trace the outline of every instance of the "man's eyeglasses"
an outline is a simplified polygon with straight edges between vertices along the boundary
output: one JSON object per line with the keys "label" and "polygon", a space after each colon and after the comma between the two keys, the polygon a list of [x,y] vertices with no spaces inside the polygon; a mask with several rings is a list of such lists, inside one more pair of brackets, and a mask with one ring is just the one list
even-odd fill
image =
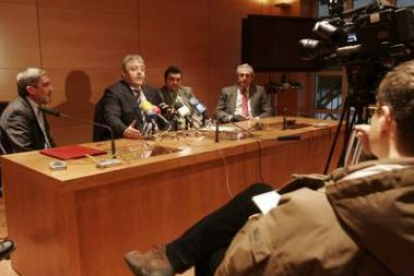
{"label": "man's eyeglasses", "polygon": [[368,106],[366,110],[367,110],[368,116],[371,117],[381,108],[381,106],[375,105],[371,105],[369,106]]}

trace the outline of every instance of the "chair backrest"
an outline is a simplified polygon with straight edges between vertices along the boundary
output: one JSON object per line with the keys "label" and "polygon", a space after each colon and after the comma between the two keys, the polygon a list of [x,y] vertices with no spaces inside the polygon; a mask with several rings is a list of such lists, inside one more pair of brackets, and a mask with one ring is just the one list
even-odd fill
{"label": "chair backrest", "polygon": [[[8,102],[4,101],[0,101],[0,117],[1,115],[8,104]],[[1,194],[2,185],[1,170],[1,162],[0,164],[0,196]],[[2,147],[0,143],[0,155],[4,154],[3,153]]]}

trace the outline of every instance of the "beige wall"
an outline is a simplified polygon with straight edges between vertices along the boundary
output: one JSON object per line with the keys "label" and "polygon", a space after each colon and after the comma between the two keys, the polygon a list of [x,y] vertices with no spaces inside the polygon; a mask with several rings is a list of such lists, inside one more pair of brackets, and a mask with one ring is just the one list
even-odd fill
{"label": "beige wall", "polygon": [[[274,7],[270,0],[179,0],[173,1],[157,0],[0,0],[0,101],[9,101],[16,95],[15,76],[18,71],[30,66],[42,67],[47,70],[54,84],[55,92],[50,106],[60,108],[62,112],[86,119],[92,119],[95,104],[103,92],[104,88],[120,78],[120,59],[127,53],[140,53],[147,61],[147,82],[155,86],[161,86],[163,71],[169,64],[179,65],[184,71],[184,83],[193,87],[196,94],[208,107],[211,112],[216,103],[220,87],[234,83],[234,70],[240,59],[241,19],[248,14],[288,14],[298,16],[309,12],[309,8],[304,7],[297,1],[288,9],[283,10]],[[91,141],[91,127],[57,118],[50,118],[54,135],[59,145]],[[258,76],[258,79],[265,82],[267,78]]]}

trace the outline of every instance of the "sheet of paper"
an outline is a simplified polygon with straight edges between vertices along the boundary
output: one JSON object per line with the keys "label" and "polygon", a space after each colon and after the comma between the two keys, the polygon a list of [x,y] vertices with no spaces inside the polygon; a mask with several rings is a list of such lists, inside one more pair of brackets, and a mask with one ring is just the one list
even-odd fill
{"label": "sheet of paper", "polygon": [[267,214],[269,211],[277,206],[281,197],[281,196],[278,192],[274,191],[270,191],[270,192],[265,193],[254,196],[252,198],[253,201],[263,214]]}

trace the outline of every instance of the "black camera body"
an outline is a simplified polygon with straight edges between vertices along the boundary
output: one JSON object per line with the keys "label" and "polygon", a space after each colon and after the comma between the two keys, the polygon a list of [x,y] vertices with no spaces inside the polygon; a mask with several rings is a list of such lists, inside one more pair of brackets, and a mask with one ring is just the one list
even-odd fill
{"label": "black camera body", "polygon": [[375,91],[380,81],[386,73],[398,64],[414,57],[414,10],[409,8],[397,8],[382,0],[377,0],[365,7],[354,10],[343,12],[342,1],[334,0],[328,0],[330,4],[335,6],[329,6],[329,11],[333,13],[330,18],[317,22],[312,30],[321,40],[309,39],[300,39],[299,46],[301,56],[304,60],[319,59],[322,68],[338,66],[345,66],[350,90],[349,95],[357,95],[362,98],[368,98],[361,101],[366,102],[375,101]]}
{"label": "black camera body", "polygon": [[366,58],[372,55],[380,54],[382,58],[388,56],[395,58],[409,59],[413,57],[414,41],[414,10],[409,8],[404,8],[398,9],[390,5],[382,5],[381,1],[377,1],[363,8],[355,10],[343,12],[338,15],[337,11],[343,10],[339,7],[340,3],[333,1],[336,8],[331,10],[336,11],[333,17],[317,22],[313,30],[322,40],[302,39],[299,43],[303,60],[318,58],[322,59],[322,63],[326,65],[334,64],[345,65],[349,62],[354,63],[360,61],[366,61]]}

